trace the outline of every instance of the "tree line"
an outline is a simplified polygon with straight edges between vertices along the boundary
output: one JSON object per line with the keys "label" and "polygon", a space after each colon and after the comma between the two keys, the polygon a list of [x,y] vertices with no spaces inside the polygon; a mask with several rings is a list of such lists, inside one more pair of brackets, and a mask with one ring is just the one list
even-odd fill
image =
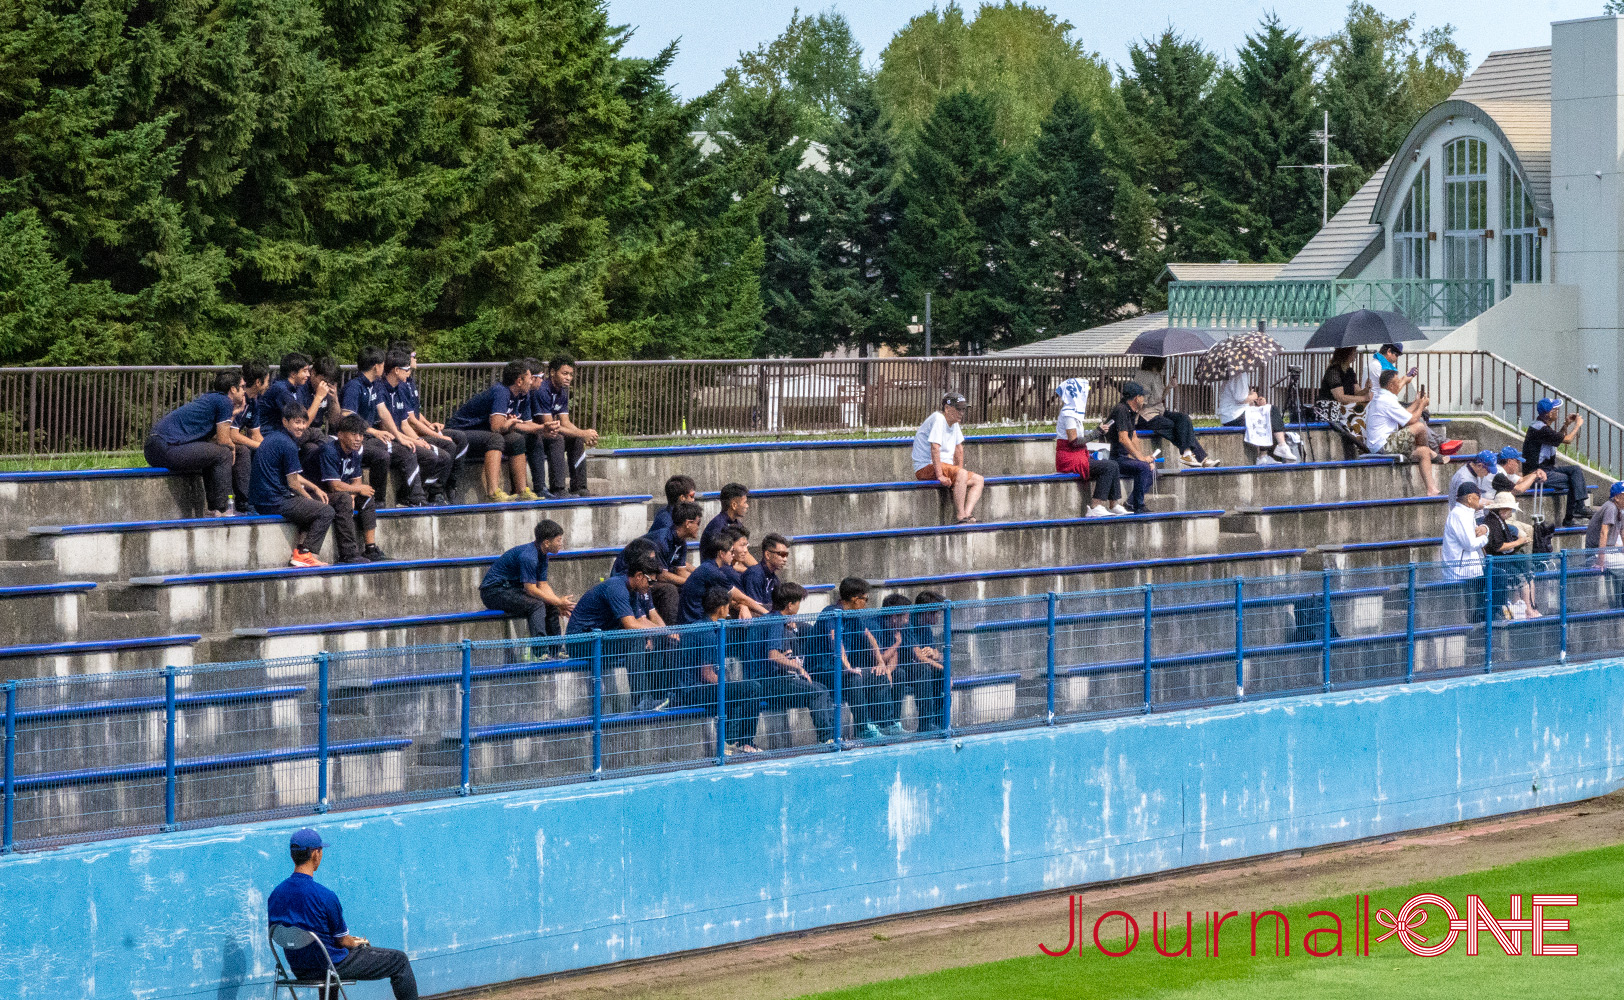
{"label": "tree line", "polygon": [[675,46],[648,60],[623,54],[630,30],[610,23],[603,0],[392,0],[356,5],[304,0],[23,0],[0,16],[0,364],[220,363],[300,349],[349,356],[363,344],[410,338],[425,360],[494,359],[569,351],[586,358],[814,356],[833,349],[920,348],[908,325],[930,291],[940,351],[993,351],[1162,306],[1158,276],[1168,261],[1286,260],[1319,228],[1320,194],[1317,164],[1322,110],[1331,114],[1334,210],[1390,154],[1418,115],[1457,87],[1468,65],[1448,26],[1424,30],[1355,1],[1339,34],[1312,40],[1270,15],[1229,61],[1172,28],[1132,46],[1119,67],[1084,49],[1067,23],[1029,3],[948,4],[913,17],[870,66],[839,13],[795,14],[780,37],[742,55],[712,92],[683,101],[666,81]]}

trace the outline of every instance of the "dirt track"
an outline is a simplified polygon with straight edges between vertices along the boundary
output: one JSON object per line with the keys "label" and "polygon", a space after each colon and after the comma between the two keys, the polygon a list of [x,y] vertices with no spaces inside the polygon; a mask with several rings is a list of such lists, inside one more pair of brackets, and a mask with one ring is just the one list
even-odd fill
{"label": "dirt track", "polygon": [[[745,945],[609,967],[603,970],[518,982],[455,995],[490,1000],[582,1000],[608,997],[648,1000],[774,1000],[948,968],[1035,954],[1038,940],[1064,939],[1066,893],[1056,893],[782,937]],[[1463,873],[1544,856],[1624,843],[1624,796],[1623,792],[1561,809],[1456,826],[1369,843],[1273,857],[1266,860],[1139,880],[1082,891],[1085,911],[1119,908],[1134,912],[1265,908]]]}

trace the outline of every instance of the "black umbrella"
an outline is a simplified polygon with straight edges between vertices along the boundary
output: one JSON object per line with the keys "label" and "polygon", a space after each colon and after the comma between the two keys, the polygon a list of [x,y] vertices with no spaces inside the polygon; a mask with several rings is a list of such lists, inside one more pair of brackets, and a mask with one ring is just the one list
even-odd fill
{"label": "black umbrella", "polygon": [[1123,353],[1127,355],[1159,357],[1203,353],[1215,343],[1215,339],[1200,329],[1165,327],[1142,332]]}
{"label": "black umbrella", "polygon": [[1408,318],[1398,312],[1361,309],[1333,317],[1322,324],[1305,344],[1305,349],[1320,349],[1426,340],[1426,335]]}

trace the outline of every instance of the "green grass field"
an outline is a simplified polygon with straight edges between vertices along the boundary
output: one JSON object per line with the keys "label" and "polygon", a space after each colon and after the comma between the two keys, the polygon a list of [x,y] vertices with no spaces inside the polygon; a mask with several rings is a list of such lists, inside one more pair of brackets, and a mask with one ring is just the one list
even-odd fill
{"label": "green grass field", "polygon": [[[1541,859],[1408,886],[1369,888],[1371,914],[1384,907],[1396,914],[1407,898],[1429,891],[1450,899],[1464,919],[1467,894],[1482,896],[1493,914],[1505,918],[1510,894],[1522,894],[1527,919],[1531,894],[1576,893],[1580,905],[1546,911],[1570,919],[1572,930],[1548,939],[1578,944],[1578,957],[1532,957],[1529,934],[1522,934],[1522,956],[1505,956],[1490,934],[1481,934],[1478,956],[1467,957],[1464,934],[1443,957],[1414,957],[1392,937],[1377,945],[1375,938],[1386,929],[1373,922],[1369,958],[1352,954],[1352,898],[1346,896],[1285,908],[1294,937],[1290,957],[1273,957],[1272,919],[1260,925],[1257,957],[1248,956],[1248,913],[1232,919],[1222,928],[1220,958],[1205,957],[1201,913],[1196,913],[1193,957],[1163,958],[1150,946],[1150,913],[1133,913],[1141,923],[1139,945],[1125,958],[1105,958],[1087,937],[1101,912],[1097,907],[1085,914],[1082,935],[1088,948],[1061,958],[1042,957],[1033,941],[1033,956],[955,969],[815,995],[820,1000],[1033,1000],[1053,998],[1184,998],[1208,1000],[1271,998],[1483,998],[1503,995],[1548,998],[1619,997],[1624,966],[1624,906],[1624,845]],[[1344,926],[1344,956],[1310,958],[1300,948],[1308,914],[1318,909],[1340,913]],[[1109,949],[1122,949],[1122,918],[1113,917],[1100,938]],[[1044,940],[1051,950],[1065,944],[1064,902],[1057,902],[1054,941]],[[1435,943],[1442,932],[1441,913],[1433,908],[1430,923],[1419,931]],[[1183,910],[1175,914],[1174,944],[1183,938]],[[1322,938],[1316,944],[1325,951],[1330,942]],[[1322,917],[1313,926],[1328,926]]]}

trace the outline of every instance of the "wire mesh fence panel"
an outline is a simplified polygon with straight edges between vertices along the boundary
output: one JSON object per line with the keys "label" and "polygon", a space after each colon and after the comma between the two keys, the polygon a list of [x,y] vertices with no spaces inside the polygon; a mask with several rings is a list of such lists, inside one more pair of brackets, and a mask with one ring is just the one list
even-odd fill
{"label": "wire mesh fence panel", "polygon": [[952,711],[955,728],[991,727],[1048,720],[1049,712],[1049,677],[1051,622],[1049,597],[1042,595],[979,601],[956,607],[953,622],[954,653],[952,683]]}
{"label": "wire mesh fence panel", "polygon": [[459,644],[349,651],[331,654],[327,665],[329,706],[326,726],[330,757],[328,795],[332,804],[352,806],[380,799],[396,799],[454,793],[462,787],[460,739],[464,650]]}
{"label": "wire mesh fence panel", "polygon": [[1147,601],[1154,600],[1151,587],[1055,595],[1055,709],[1057,716],[1076,717],[1116,714],[1144,709],[1145,703]]}

